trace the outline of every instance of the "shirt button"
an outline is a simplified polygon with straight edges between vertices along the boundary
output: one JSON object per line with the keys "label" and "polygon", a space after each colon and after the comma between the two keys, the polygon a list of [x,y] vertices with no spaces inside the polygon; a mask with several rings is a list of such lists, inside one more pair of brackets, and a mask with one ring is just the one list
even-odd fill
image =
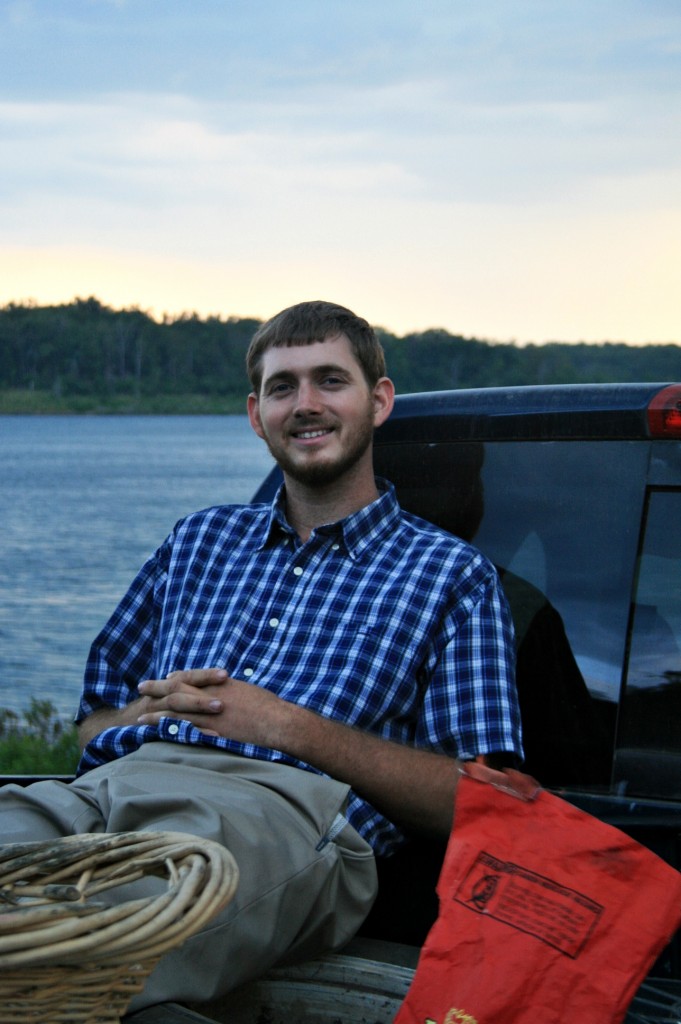
{"label": "shirt button", "polygon": [[335,551],[339,550],[340,546],[338,543],[334,543],[331,547],[331,550]]}
{"label": "shirt button", "polygon": [[245,677],[249,677],[253,675],[255,669],[248,667],[244,669],[244,675]]}
{"label": "shirt button", "polygon": [[303,570],[301,566],[296,566],[293,570],[294,575],[299,576],[303,575]]}
{"label": "shirt button", "polygon": [[168,728],[168,730],[169,734],[173,735],[173,736],[178,734],[179,730],[179,726],[176,724],[171,724]]}
{"label": "shirt button", "polygon": [[270,627],[275,628],[279,625],[279,619],[275,617],[274,617],[269,620],[269,623]]}

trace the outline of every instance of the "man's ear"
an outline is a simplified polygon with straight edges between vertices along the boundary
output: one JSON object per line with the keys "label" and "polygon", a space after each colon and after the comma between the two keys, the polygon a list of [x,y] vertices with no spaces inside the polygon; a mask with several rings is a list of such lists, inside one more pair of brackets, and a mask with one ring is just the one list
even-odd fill
{"label": "man's ear", "polygon": [[395,388],[393,382],[387,377],[382,377],[378,381],[373,390],[374,412],[374,426],[378,427],[386,421],[393,409],[395,394]]}
{"label": "man's ear", "polygon": [[255,433],[261,438],[265,437],[260,417],[259,402],[258,397],[255,392],[251,392],[247,398],[247,410],[250,424]]}

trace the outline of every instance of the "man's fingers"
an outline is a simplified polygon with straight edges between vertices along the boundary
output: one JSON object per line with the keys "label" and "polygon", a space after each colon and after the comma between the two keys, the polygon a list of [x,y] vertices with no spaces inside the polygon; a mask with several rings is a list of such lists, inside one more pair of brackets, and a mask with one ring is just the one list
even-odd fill
{"label": "man's fingers", "polygon": [[217,684],[227,676],[224,670],[216,669],[207,670],[191,670],[174,672],[164,679],[158,680],[144,680],[137,686],[141,696],[146,699],[145,711],[137,720],[142,724],[155,724],[164,716],[188,717],[192,715],[216,715],[224,710],[224,701],[201,687]]}
{"label": "man's fingers", "polygon": [[219,713],[223,708],[223,702],[216,698],[212,698],[208,699],[200,694],[196,695],[186,692],[180,691],[178,692],[173,692],[168,695],[166,703],[169,710],[180,712],[210,713],[212,714]]}
{"label": "man's fingers", "polygon": [[166,678],[174,684],[182,685],[186,685],[198,687],[218,684],[224,682],[228,677],[228,673],[223,668],[208,668],[204,669],[177,670],[168,674]]}
{"label": "man's fingers", "polygon": [[142,695],[160,698],[170,694],[180,692],[186,687],[197,688],[224,683],[229,676],[224,669],[216,668],[204,669],[179,670],[171,672],[165,679],[147,679],[139,683],[138,690]]}
{"label": "man's fingers", "polygon": [[[188,698],[187,694],[172,694],[164,701],[164,705],[160,710],[148,711],[138,716],[137,723],[142,724],[157,724],[163,717],[174,717],[192,720],[197,716],[218,715],[223,709],[223,703],[215,698],[208,701]],[[212,734],[212,730],[206,728],[205,731]]]}

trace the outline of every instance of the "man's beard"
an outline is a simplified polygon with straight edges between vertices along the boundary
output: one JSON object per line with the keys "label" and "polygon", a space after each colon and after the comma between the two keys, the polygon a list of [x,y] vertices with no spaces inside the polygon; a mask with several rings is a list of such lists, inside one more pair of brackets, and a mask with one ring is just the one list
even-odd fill
{"label": "man's beard", "polygon": [[[311,486],[325,486],[336,482],[359,462],[371,445],[374,431],[373,415],[373,407],[369,407],[366,417],[361,421],[348,439],[346,450],[335,460],[306,463],[297,461],[275,445],[265,436],[266,443],[272,455],[285,475],[299,483]],[[311,426],[307,429],[315,429]]]}

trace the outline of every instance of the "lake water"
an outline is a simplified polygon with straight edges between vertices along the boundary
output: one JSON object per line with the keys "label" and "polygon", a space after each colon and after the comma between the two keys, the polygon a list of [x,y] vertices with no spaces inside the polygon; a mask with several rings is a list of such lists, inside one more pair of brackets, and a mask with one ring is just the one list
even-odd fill
{"label": "lake water", "polygon": [[273,463],[262,441],[254,435],[245,416],[91,417],[0,417],[0,706],[19,712],[28,706],[32,696],[51,700],[60,713],[71,716],[77,704],[84,663],[91,642],[147,556],[153,552],[180,517],[196,509],[216,504],[248,501]]}

